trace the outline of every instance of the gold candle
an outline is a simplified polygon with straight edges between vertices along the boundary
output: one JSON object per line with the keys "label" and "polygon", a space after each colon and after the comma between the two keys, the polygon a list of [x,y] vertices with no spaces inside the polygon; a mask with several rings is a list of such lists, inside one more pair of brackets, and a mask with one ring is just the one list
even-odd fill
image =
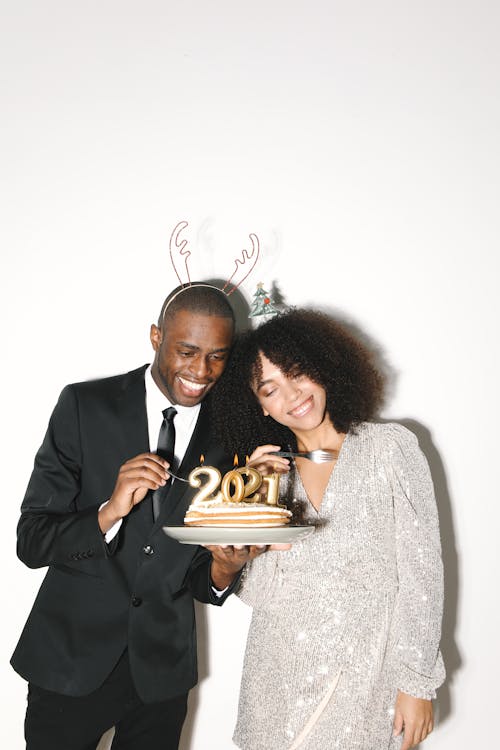
{"label": "gold candle", "polygon": [[[192,470],[189,475],[189,484],[196,488],[200,488],[192,500],[192,505],[207,501],[218,501],[223,498],[220,492],[214,493],[218,488],[221,481],[221,473],[216,467],[202,465]],[[207,481],[203,485],[200,476],[204,475],[208,477]]]}
{"label": "gold candle", "polygon": [[224,502],[232,502],[236,503],[241,501],[245,494],[245,484],[241,474],[237,469],[233,469],[225,474],[221,483],[221,491],[223,496]]}
{"label": "gold candle", "polygon": [[263,477],[263,482],[267,483],[267,490],[266,503],[270,505],[277,505],[279,497],[279,479],[280,475],[277,473],[273,473]]}
{"label": "gold candle", "polygon": [[239,473],[246,477],[248,481],[245,484],[245,489],[244,496],[247,502],[258,502],[261,496],[253,494],[258,490],[262,483],[262,474],[252,467],[247,466],[236,469]]}

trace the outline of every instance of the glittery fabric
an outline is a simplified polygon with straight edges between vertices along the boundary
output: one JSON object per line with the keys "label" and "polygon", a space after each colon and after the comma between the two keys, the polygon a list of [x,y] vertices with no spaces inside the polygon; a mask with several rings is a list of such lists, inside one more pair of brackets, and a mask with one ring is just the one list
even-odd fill
{"label": "glittery fabric", "polygon": [[393,706],[398,689],[417,697],[432,698],[445,676],[439,648],[443,584],[437,512],[429,469],[413,434],[400,425],[364,423],[347,435],[327,487],[319,513],[309,504],[297,472],[291,471],[285,491],[296,521],[315,525],[315,534],[294,544],[290,551],[265,553],[248,567],[238,596],[253,607],[243,671],[235,744],[244,750],[284,750],[291,747],[329,691],[331,695],[312,728],[300,744],[301,750],[380,750],[398,748],[402,738],[392,739]]}

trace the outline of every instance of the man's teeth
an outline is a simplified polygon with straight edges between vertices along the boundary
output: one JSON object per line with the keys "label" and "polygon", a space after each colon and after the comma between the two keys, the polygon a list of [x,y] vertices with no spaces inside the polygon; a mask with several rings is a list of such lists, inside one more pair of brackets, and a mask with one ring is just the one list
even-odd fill
{"label": "man's teeth", "polygon": [[181,377],[179,377],[180,382],[187,388],[193,391],[200,392],[204,389],[206,388],[206,384],[201,384],[192,382]]}

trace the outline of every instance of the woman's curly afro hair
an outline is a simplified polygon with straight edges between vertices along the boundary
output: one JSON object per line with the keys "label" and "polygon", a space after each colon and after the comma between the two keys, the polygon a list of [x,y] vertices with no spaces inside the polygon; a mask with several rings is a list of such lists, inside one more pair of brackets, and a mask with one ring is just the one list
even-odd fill
{"label": "woman's curly afro hair", "polygon": [[265,418],[251,385],[261,377],[260,352],[289,376],[306,375],[325,389],[327,411],[337,431],[345,434],[358,423],[372,419],[376,414],[383,400],[384,378],[373,361],[373,354],[340,323],[323,313],[305,309],[292,309],[276,316],[256,329],[241,334],[236,341],[227,367],[212,394],[213,418],[217,437],[229,453],[248,454],[258,445],[269,443],[296,448],[296,441],[292,432],[269,417]]}

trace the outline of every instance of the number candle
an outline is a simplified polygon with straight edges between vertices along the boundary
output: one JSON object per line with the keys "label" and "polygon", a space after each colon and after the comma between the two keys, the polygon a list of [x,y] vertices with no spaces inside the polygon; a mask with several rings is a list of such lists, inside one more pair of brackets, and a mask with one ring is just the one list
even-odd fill
{"label": "number candle", "polygon": [[278,505],[279,489],[279,477],[280,475],[276,473],[271,474],[263,477],[263,482],[267,483],[267,492],[266,503],[270,505]]}
{"label": "number candle", "polygon": [[257,502],[260,500],[260,496],[253,494],[258,490],[262,483],[262,475],[255,469],[249,466],[245,466],[237,469],[238,472],[248,478],[248,480],[245,485],[244,497],[250,502]]}
{"label": "number candle", "polygon": [[[241,501],[244,496],[244,488],[245,484],[241,475],[237,470],[231,470],[224,475],[221,484],[221,491],[223,496],[224,502],[232,502],[237,503]],[[231,486],[235,490],[231,493]]]}
{"label": "number candle", "polygon": [[[203,465],[192,470],[189,475],[189,481],[190,485],[197,488],[201,487],[192,500],[192,504],[197,504],[207,500],[213,503],[220,501],[222,497],[221,491],[213,494],[220,484],[221,478],[221,473],[217,468]],[[199,475],[204,475],[209,478],[201,488],[202,482]]]}

